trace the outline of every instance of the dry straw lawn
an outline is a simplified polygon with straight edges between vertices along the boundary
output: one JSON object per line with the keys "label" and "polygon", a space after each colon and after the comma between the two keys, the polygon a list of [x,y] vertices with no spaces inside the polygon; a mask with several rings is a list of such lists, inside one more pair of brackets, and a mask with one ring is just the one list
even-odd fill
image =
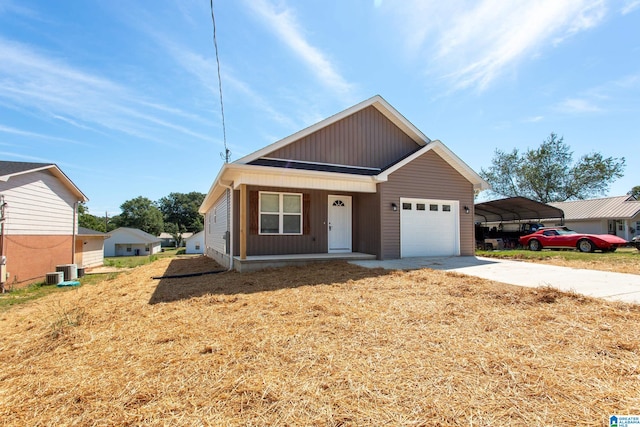
{"label": "dry straw lawn", "polygon": [[608,414],[640,414],[640,306],[607,302],[549,289],[525,289],[440,271],[389,272],[336,263],[247,274],[229,273],[157,280],[151,277],[215,269],[212,262],[203,257],[187,259],[163,259],[98,284],[58,293],[0,313],[0,425],[31,426],[77,425],[84,426],[170,425],[183,426],[476,426],[607,425]]}

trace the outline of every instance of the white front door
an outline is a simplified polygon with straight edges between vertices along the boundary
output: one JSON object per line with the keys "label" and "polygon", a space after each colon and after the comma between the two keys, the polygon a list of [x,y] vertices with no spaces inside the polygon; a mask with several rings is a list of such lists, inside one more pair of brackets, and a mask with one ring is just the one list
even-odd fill
{"label": "white front door", "polygon": [[351,196],[335,196],[329,195],[328,200],[328,253],[339,252],[352,252],[352,200]]}

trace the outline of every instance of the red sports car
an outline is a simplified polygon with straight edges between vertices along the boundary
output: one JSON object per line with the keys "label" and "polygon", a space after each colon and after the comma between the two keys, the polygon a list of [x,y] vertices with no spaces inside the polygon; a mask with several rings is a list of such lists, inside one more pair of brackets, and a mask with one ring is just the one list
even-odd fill
{"label": "red sports car", "polygon": [[627,241],[615,235],[603,234],[597,234],[599,235],[578,233],[565,227],[544,227],[531,234],[526,235],[519,238],[519,243],[533,251],[538,251],[544,248],[575,248],[582,252],[592,252],[595,250],[601,250],[604,252],[613,252],[619,247],[623,247],[627,245]]}

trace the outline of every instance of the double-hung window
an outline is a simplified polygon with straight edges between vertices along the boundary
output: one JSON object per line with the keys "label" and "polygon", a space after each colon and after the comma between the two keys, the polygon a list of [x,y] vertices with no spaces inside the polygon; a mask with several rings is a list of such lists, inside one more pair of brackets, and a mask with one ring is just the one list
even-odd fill
{"label": "double-hung window", "polygon": [[260,234],[302,234],[302,194],[292,193],[259,192],[259,226]]}

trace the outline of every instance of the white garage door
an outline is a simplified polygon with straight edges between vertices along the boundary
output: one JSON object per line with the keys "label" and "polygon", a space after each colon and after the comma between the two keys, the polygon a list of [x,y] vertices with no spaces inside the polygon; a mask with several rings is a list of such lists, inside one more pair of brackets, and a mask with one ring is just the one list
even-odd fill
{"label": "white garage door", "polygon": [[459,255],[459,202],[448,200],[414,199],[400,198],[401,257],[438,256],[446,256]]}

